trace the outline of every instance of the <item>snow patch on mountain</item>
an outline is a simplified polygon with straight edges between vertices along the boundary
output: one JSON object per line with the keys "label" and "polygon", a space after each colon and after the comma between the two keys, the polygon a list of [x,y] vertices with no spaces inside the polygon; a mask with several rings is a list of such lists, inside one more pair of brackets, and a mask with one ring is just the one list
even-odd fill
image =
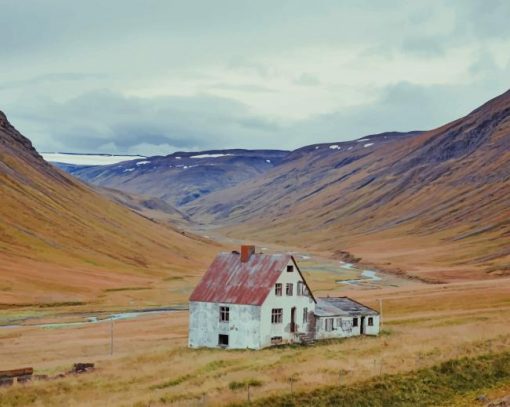
{"label": "snow patch on mountain", "polygon": [[234,154],[223,154],[219,153],[217,154],[202,154],[190,156],[190,158],[200,159],[203,158],[215,158],[227,156],[231,156]]}
{"label": "snow patch on mountain", "polygon": [[86,154],[64,153],[59,153],[43,152],[41,154],[44,159],[49,162],[67,164],[88,166],[105,165],[110,165],[129,160],[147,158],[144,156],[134,155],[121,155],[99,154]]}

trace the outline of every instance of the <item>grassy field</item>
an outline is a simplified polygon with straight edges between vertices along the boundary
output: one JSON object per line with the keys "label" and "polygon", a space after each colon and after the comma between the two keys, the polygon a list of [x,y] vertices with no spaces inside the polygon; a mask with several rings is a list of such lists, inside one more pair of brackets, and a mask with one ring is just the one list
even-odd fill
{"label": "grassy field", "polygon": [[[461,395],[470,394],[470,406],[478,400],[472,396],[472,392],[500,386],[510,384],[510,352],[491,354],[470,358],[462,358],[445,362],[433,367],[422,369],[404,374],[384,375],[355,385],[345,386],[330,386],[309,392],[292,393],[281,396],[261,399],[254,403],[235,404],[235,406],[249,405],[270,407],[299,406],[338,406],[338,405],[367,407],[402,406],[433,406],[448,405]],[[479,401],[483,400],[482,396],[478,396]]]}
{"label": "grassy field", "polygon": [[[95,362],[98,370],[91,373],[0,389],[0,405],[5,406],[165,406],[222,405],[246,401],[249,382],[251,400],[284,395],[290,392],[291,378],[294,392],[307,392],[327,386],[359,386],[389,375],[402,374],[435,366],[446,361],[487,354],[508,352],[510,348],[510,279],[435,285],[412,283],[400,287],[384,286],[378,289],[366,289],[362,287],[344,287],[342,292],[377,308],[378,298],[382,298],[384,306],[384,329],[379,337],[362,337],[318,343],[310,347],[290,346],[253,351],[193,350],[187,348],[187,311],[147,316],[116,322],[114,326],[114,355],[110,356],[110,324],[106,322],[78,325],[55,329],[28,326],[0,329],[0,359],[4,369],[33,365],[37,374],[53,375],[66,371],[76,362]],[[469,395],[458,393],[458,403],[467,402]],[[45,320],[51,320],[52,309],[45,309]],[[497,382],[490,391],[497,392],[504,382]]]}

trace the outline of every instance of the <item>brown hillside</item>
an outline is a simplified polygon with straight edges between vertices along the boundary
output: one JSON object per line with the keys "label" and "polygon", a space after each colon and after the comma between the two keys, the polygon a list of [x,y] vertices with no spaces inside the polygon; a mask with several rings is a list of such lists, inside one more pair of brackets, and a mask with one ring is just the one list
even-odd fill
{"label": "brown hillside", "polygon": [[258,179],[194,202],[186,209],[198,220],[228,225],[226,229],[233,236],[246,236],[325,251],[350,250],[365,260],[393,270],[399,269],[432,280],[466,279],[508,274],[510,267],[510,91],[485,104],[465,117],[429,132],[384,143],[377,137],[368,137],[360,143],[338,143],[339,149],[310,148]]}
{"label": "brown hillside", "polygon": [[4,114],[0,113],[0,304],[41,303],[52,303],[74,301],[90,301],[106,291],[123,287],[151,287],[154,282],[178,276],[182,278],[199,273],[218,249],[198,238],[152,221],[96,193],[92,189],[45,162],[35,150],[29,140],[22,136],[7,120]]}

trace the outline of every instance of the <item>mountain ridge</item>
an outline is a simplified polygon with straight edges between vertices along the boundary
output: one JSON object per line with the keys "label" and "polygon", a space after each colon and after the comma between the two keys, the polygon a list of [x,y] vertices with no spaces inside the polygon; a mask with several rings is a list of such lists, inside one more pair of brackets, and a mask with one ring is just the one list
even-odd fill
{"label": "mountain ridge", "polygon": [[[333,252],[339,249],[348,249],[379,265],[388,264],[388,268],[401,269],[434,280],[503,274],[510,270],[510,250],[506,244],[510,229],[510,92],[505,92],[464,117],[440,127],[396,142],[378,145],[366,139],[369,149],[338,150],[326,156],[312,149],[296,160],[283,164],[259,178],[190,203],[182,209],[204,223],[215,223],[231,236],[251,236],[259,240],[272,240],[288,244],[301,244],[311,249]],[[429,257],[422,253],[413,260],[412,252],[421,246],[429,249]],[[376,251],[391,252],[388,256]]]}
{"label": "mountain ridge", "polygon": [[[31,142],[11,125],[4,114],[0,114],[0,194],[2,202],[0,206],[0,268],[2,275],[0,286],[0,304],[20,304],[27,303],[108,301],[107,289],[131,285],[151,286],[170,276],[191,276],[205,266],[218,247],[211,242],[169,226],[151,220],[106,198],[86,185],[44,161],[34,148]],[[128,300],[127,295],[119,304]]]}

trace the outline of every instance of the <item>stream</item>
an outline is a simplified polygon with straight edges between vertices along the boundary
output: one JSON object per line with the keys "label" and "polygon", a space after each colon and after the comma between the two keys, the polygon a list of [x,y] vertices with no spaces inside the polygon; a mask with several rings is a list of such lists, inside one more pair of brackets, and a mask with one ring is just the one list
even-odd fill
{"label": "stream", "polygon": [[[361,278],[356,279],[344,280],[338,280],[335,282],[339,284],[354,285],[358,285],[365,282],[371,282],[380,281],[381,277],[378,276],[376,271],[372,270],[363,270],[361,273]],[[349,270],[355,269],[354,264],[341,262],[341,268]]]}
{"label": "stream", "polygon": [[42,323],[26,324],[20,324],[0,325],[0,329],[8,329],[26,327],[55,328],[62,328],[76,326],[80,326],[105,322],[132,319],[141,317],[141,316],[175,312],[185,310],[184,308],[160,308],[162,309],[120,312],[121,313],[114,313],[104,317],[100,317],[93,315],[82,315],[83,321],[67,322]]}

